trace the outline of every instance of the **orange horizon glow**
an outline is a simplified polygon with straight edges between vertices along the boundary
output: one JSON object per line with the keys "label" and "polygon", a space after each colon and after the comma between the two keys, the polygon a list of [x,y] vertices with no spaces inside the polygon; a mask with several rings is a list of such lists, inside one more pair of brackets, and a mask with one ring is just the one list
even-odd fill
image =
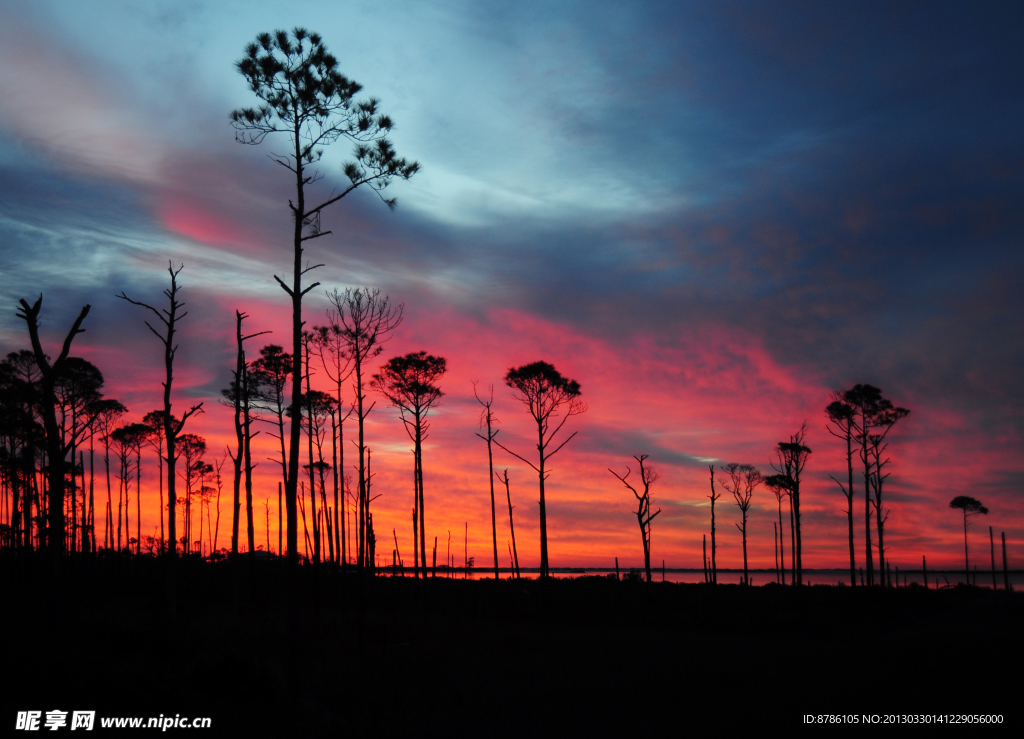
{"label": "orange horizon glow", "polygon": [[[805,569],[848,568],[846,501],[828,475],[845,473],[844,447],[824,430],[829,388],[791,368],[780,367],[753,339],[722,327],[681,336],[673,348],[644,337],[620,346],[518,311],[496,310],[474,319],[446,309],[422,315],[412,309],[371,370],[392,356],[422,349],[448,358],[449,373],[439,383],[446,394],[436,412],[423,450],[428,550],[437,536],[439,564],[443,562],[450,532],[457,563],[462,561],[464,527],[468,524],[469,550],[478,571],[493,567],[486,445],[476,435],[481,408],[473,398],[473,380],[484,394],[493,383],[501,441],[524,456],[531,455],[531,419],[501,381],[508,368],[543,358],[580,383],[589,411],[567,422],[566,433],[579,433],[553,460],[547,490],[551,567],[613,567],[617,556],[622,568],[643,566],[632,495],[607,470],[636,466],[630,456],[609,451],[634,439],[634,454],[648,453],[662,475],[652,488],[652,510],[662,509],[652,531],[652,564],[698,569],[702,567],[701,536],[710,532],[707,463],[750,462],[768,474],[770,450],[807,420],[811,454],[802,491]],[[955,569],[963,564],[962,518],[946,506],[953,496],[976,488],[995,461],[1009,453],[1017,440],[1006,438],[1001,448],[971,448],[964,454],[966,420],[950,412],[915,405],[913,398],[893,398],[914,411],[891,434],[892,476],[887,484],[892,513],[886,525],[887,558],[904,568],[918,567],[924,554],[931,568]],[[367,422],[366,439],[373,454],[374,492],[384,494],[373,505],[379,555],[389,562],[395,535],[405,564],[411,565],[412,446],[394,410],[369,393],[377,403]],[[230,547],[232,468],[224,450],[235,443],[231,409],[199,391],[215,380],[207,371],[178,359],[174,397],[175,411],[203,400],[205,412],[189,421],[184,432],[201,434],[208,442],[207,462],[224,458],[219,548]],[[107,378],[106,394],[130,406],[124,422],[132,422],[161,405],[158,343],[136,347],[96,348],[79,338],[73,352],[95,362]],[[495,447],[495,471],[509,469],[520,565],[539,566],[536,472]],[[269,425],[260,423],[253,443],[256,546],[266,545],[264,500],[270,502],[270,549],[277,550],[277,483],[281,476]],[[748,524],[748,555],[751,569],[774,568],[775,499],[763,487],[756,490]],[[981,495],[993,514],[975,521],[971,534],[972,561],[987,564],[987,524],[1007,532],[1012,568],[1017,545],[1019,512],[999,500]],[[719,568],[742,569],[738,510],[726,492],[716,505]],[[265,343],[290,344],[280,309],[268,302],[251,305],[247,327],[277,330],[247,346],[250,360]],[[156,452],[145,451],[142,468],[142,536],[159,535]],[[207,340],[232,346],[233,310],[225,299],[219,321],[191,319]],[[508,567],[508,518],[503,487],[495,483],[499,566]],[[96,541],[102,545],[105,488],[101,447],[96,457]],[[854,499],[857,564],[863,567],[863,493]],[[354,421],[345,423],[345,466],[355,479]],[[691,463],[661,458],[644,443],[692,456]],[[314,386],[327,392],[326,375],[314,365]],[[307,321],[316,325],[321,308],[314,301],[306,310]],[[244,485],[239,545],[245,548]],[[179,477],[179,531],[184,487]],[[111,460],[116,508],[116,461]],[[129,515],[134,536],[135,500]],[[305,548],[300,516],[300,553]],[[327,497],[333,506],[330,474]],[[129,312],[123,320],[142,320]]]}

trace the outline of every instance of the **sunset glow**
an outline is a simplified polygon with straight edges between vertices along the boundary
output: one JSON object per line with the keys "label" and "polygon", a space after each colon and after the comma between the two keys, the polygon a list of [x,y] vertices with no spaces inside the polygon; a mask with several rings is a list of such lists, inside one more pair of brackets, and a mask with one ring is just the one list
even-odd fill
{"label": "sunset glow", "polygon": [[[250,147],[236,144],[227,113],[254,100],[233,65],[256,32],[304,24],[320,32],[342,66],[395,120],[392,142],[423,171],[387,191],[400,202],[394,213],[363,189],[323,213],[325,237],[309,242],[307,256],[321,285],[304,302],[307,328],[327,322],[325,289],[374,286],[404,306],[404,320],[369,371],[393,356],[424,350],[449,363],[424,451],[426,535],[443,552],[449,533],[461,564],[464,530],[478,570],[493,566],[487,460],[474,393],[493,390],[502,443],[530,459],[536,443],[527,413],[502,380],[510,368],[543,359],[580,384],[588,409],[565,426],[575,437],[553,460],[547,495],[551,567],[639,567],[643,558],[632,496],[615,477],[643,453],[662,474],[653,488],[652,560],[672,568],[702,568],[701,537],[709,533],[708,466],[748,462],[770,475],[773,448],[806,423],[810,454],[802,497],[805,569],[848,566],[845,499],[830,476],[845,476],[844,446],[825,429],[830,393],[868,382],[912,413],[890,434],[886,555],[895,565],[957,568],[963,563],[963,520],[948,502],[961,493],[981,499],[990,510],[969,532],[980,565],[988,561],[988,526],[1005,533],[1012,569],[1024,558],[1024,434],[1022,256],[1021,52],[998,13],[980,9],[968,34],[955,19],[917,7],[900,20],[812,9],[787,23],[763,9],[538,5],[532,22],[469,4],[400,4],[380,17],[374,7],[255,4],[240,22],[236,6],[207,6],[197,17],[153,3],[122,12],[113,6],[43,2],[0,9],[0,255],[3,265],[0,341],[4,354],[29,346],[24,322],[15,317],[16,300],[43,295],[42,331],[52,355],[82,304],[93,308],[72,350],[104,372],[106,394],[129,407],[129,423],[162,406],[162,347],[142,323],[148,316],[115,295],[162,305],[168,263],[178,266],[186,310],[175,368],[174,410],[204,403],[185,430],[207,438],[209,463],[224,459],[218,549],[230,545],[232,410],[221,401],[235,363],[234,312],[246,312],[248,331],[271,331],[246,345],[250,360],[270,342],[291,349],[290,304],[273,277],[290,275],[290,174],[267,158],[285,139]],[[389,561],[394,539],[411,562],[412,447],[393,407],[369,391],[378,552]],[[254,446],[256,543],[278,551],[278,444],[262,422]],[[520,563],[538,566],[537,473],[498,449],[494,466],[509,472]],[[747,530],[751,568],[774,568],[775,499],[758,487]],[[719,567],[742,568],[738,509],[727,494],[716,504]],[[142,464],[142,535],[159,529],[157,455],[148,448]],[[318,197],[347,186],[339,165],[350,156],[348,143],[326,146]],[[503,489],[496,482],[499,562],[507,568],[509,529]],[[863,488],[855,500],[858,563],[863,565]],[[99,521],[107,490],[97,447],[95,491]],[[354,420],[345,424],[345,474],[352,474]],[[395,47],[382,55],[371,40],[386,31]],[[313,387],[332,389],[316,361]],[[890,34],[895,26],[919,29],[908,38]]]}

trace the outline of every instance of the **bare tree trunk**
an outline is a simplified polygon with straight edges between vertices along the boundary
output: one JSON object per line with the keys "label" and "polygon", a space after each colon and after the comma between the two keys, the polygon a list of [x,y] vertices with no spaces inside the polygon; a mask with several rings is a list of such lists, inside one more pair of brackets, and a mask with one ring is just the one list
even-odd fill
{"label": "bare tree trunk", "polygon": [[775,567],[776,579],[777,584],[779,581],[779,571],[778,540],[778,528],[774,521],[773,523],[774,541]]}
{"label": "bare tree trunk", "polygon": [[964,520],[965,554],[965,584],[970,585],[970,576],[968,552],[967,522],[967,513],[965,508],[963,516]]}
{"label": "bare tree trunk", "polygon": [[358,537],[357,566],[361,572],[367,565],[366,559],[367,513],[367,490],[364,435],[364,423],[365,419],[362,377],[361,356],[355,356],[355,365],[357,396],[358,443],[359,455],[358,506]]}
{"label": "bare tree trunk", "polygon": [[781,584],[786,585],[786,571],[784,557],[784,531],[783,520],[781,510],[781,497],[778,501],[778,512],[779,516],[778,529],[778,535],[779,539],[778,543],[781,574]]}
{"label": "bare tree trunk", "polygon": [[334,504],[333,513],[334,519],[333,560],[336,565],[340,564],[341,556],[341,547],[339,525],[339,479],[337,445],[337,426],[335,412],[340,416],[341,409],[340,400],[337,409],[331,413],[332,431],[332,455],[333,477],[333,494]]}
{"label": "bare tree trunk", "polygon": [[711,561],[712,583],[717,585],[716,541],[715,514],[715,501],[717,497],[714,485],[714,465],[709,465],[711,484],[711,540],[712,544],[711,549]]}
{"label": "bare tree trunk", "polygon": [[316,505],[316,498],[313,451],[313,443],[314,427],[311,388],[311,375],[309,349],[309,339],[303,341],[305,353],[306,371],[305,377],[306,383],[307,411],[308,415],[307,422],[308,462],[309,472],[311,512],[311,519],[313,530],[313,536],[314,546],[313,559],[315,563],[319,564],[321,559],[320,548],[319,523]]}
{"label": "bare tree trunk", "polygon": [[852,421],[848,419],[847,433],[846,433],[848,468],[848,488],[845,492],[848,502],[848,528],[850,563],[850,569],[851,587],[856,587],[856,575],[854,529],[853,489],[854,477],[852,458]]}
{"label": "bare tree trunk", "polygon": [[871,504],[869,463],[867,452],[867,421],[862,412],[863,436],[862,456],[864,463],[865,491],[866,551],[867,584],[870,588],[874,583],[874,566],[872,548],[871,525]]}
{"label": "bare tree trunk", "polygon": [[291,289],[279,280],[292,300],[292,313],[293,351],[291,415],[288,467],[285,485],[288,530],[287,535],[289,569],[293,569],[298,560],[297,517],[296,503],[300,462],[302,375],[302,298],[306,292],[316,286],[316,282],[304,291],[302,287],[302,250],[305,207],[304,188],[306,181],[301,153],[301,142],[300,119],[296,117],[293,132],[294,157],[296,180],[296,202],[293,208],[293,279]]}
{"label": "bare tree trunk", "polygon": [[743,579],[744,585],[749,585],[748,563],[747,552],[747,539],[746,535],[747,515],[747,510],[742,510],[742,538],[743,550],[744,570]]}
{"label": "bare tree trunk", "polygon": [[418,412],[415,419],[416,427],[416,455],[417,461],[416,466],[418,497],[419,531],[420,550],[422,557],[422,577],[426,580],[425,543],[425,510],[423,464],[422,429],[423,418]]}
{"label": "bare tree trunk", "polygon": [[520,578],[520,568],[518,558],[514,531],[513,510],[510,497],[510,487],[507,469],[504,472],[504,482],[506,489],[508,507],[509,511],[510,529],[512,541],[512,549],[516,579]]}
{"label": "bare tree trunk", "polygon": [[994,535],[992,526],[989,527],[990,535],[991,570],[993,586],[993,590],[997,590],[996,567],[994,551]]}
{"label": "bare tree trunk", "polygon": [[[419,566],[419,548],[418,525],[417,509],[415,505],[412,510],[413,539],[414,545],[414,578],[420,577]],[[425,552],[424,555],[424,574],[423,576],[425,580]],[[398,547],[397,542],[397,535],[395,534],[396,551]]]}
{"label": "bare tree trunk", "polygon": [[136,443],[136,474],[137,488],[136,492],[137,512],[136,556],[141,555],[141,450],[142,440],[140,437]]}
{"label": "bare tree trunk", "polygon": [[94,432],[90,434],[90,472],[89,495],[89,508],[90,526],[89,530],[90,542],[90,551],[95,553],[96,549],[95,527],[94,486],[94,479],[95,475],[94,466]]}
{"label": "bare tree trunk", "polygon": [[548,577],[548,558],[545,491],[544,487],[545,477],[544,467],[545,457],[545,451],[543,427],[538,421],[539,479],[539,488],[540,496],[539,500],[540,522],[540,577],[543,579]]}
{"label": "bare tree trunk", "polygon": [[1003,575],[1004,581],[1004,590],[1008,592],[1012,589],[1009,579],[1008,574],[1007,558],[1006,551],[1005,532],[1001,532],[1002,550]]}
{"label": "bare tree trunk", "polygon": [[486,410],[487,440],[489,471],[489,477],[492,519],[492,537],[495,579],[499,579],[499,570],[496,540],[496,512],[493,479],[494,477],[492,447],[493,434],[492,433],[492,419],[489,405]]}

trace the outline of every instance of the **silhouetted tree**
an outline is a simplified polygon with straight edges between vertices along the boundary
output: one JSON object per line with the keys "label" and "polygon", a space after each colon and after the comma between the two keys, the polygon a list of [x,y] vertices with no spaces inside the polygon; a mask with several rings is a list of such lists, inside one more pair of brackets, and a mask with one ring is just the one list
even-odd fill
{"label": "silhouetted tree", "polygon": [[346,496],[343,489],[344,481],[344,422],[349,419],[354,410],[350,404],[346,411],[342,393],[343,384],[350,378],[354,368],[348,344],[341,332],[339,315],[335,309],[328,309],[328,325],[314,328],[314,335],[324,369],[334,387],[336,404],[335,413],[332,417],[332,443],[335,555],[342,566],[346,567],[347,551],[345,520]]}
{"label": "silhouetted tree", "polygon": [[232,557],[237,556],[240,512],[240,491],[243,468],[245,478],[248,550],[251,562],[255,555],[255,536],[252,503],[252,479],[251,440],[257,434],[252,433],[253,402],[260,391],[261,383],[246,358],[244,341],[270,332],[265,331],[243,336],[242,324],[249,315],[236,310],[236,368],[232,373],[234,378],[228,388],[222,390],[222,395],[234,408],[234,423],[236,435],[237,451],[232,457],[234,468],[233,488]]}
{"label": "silhouetted tree", "polygon": [[407,433],[414,444],[414,512],[419,524],[419,564],[422,577],[426,579],[425,517],[423,479],[422,442],[426,437],[429,426],[426,418],[431,408],[435,407],[444,394],[436,384],[447,370],[445,358],[427,355],[425,350],[390,359],[372,379],[371,386],[387,398],[393,406],[399,409],[400,416]]}
{"label": "silhouetted tree", "polygon": [[646,582],[651,583],[650,548],[650,525],[653,519],[660,513],[660,509],[654,513],[650,514],[650,487],[660,476],[657,470],[644,464],[650,455],[634,455],[634,459],[638,462],[640,484],[644,490],[641,492],[626,480],[632,471],[628,466],[625,475],[619,475],[609,467],[609,471],[618,479],[634,494],[638,505],[636,513],[638,523],[641,532],[645,564]]}
{"label": "silhouetted tree", "polygon": [[749,585],[748,561],[747,556],[747,538],[746,534],[748,513],[752,500],[752,494],[754,489],[764,481],[760,473],[753,465],[746,464],[730,463],[721,469],[729,478],[722,481],[722,486],[733,495],[734,499],[742,513],[742,526],[737,523],[737,527],[742,533],[744,570],[743,585]]}
{"label": "silhouetted tree", "polygon": [[38,489],[36,483],[36,462],[38,450],[45,446],[45,433],[39,422],[39,386],[40,372],[34,354],[30,349],[9,353],[4,361],[0,363],[0,401],[4,416],[3,434],[6,444],[5,465],[12,495],[11,526],[14,548],[30,550],[32,546],[33,501],[38,511]]}
{"label": "silhouetted tree", "polygon": [[256,414],[255,419],[271,423],[278,432],[270,434],[279,441],[280,451],[280,460],[270,460],[279,462],[282,474],[282,483],[287,483],[288,463],[285,441],[284,420],[286,416],[286,387],[291,374],[293,363],[291,355],[283,351],[282,347],[275,345],[266,345],[260,351],[260,357],[252,362],[252,375],[259,383],[259,390],[253,399],[253,407],[274,414],[269,419]]}
{"label": "silhouetted tree", "polygon": [[[164,498],[163,456],[165,437],[165,428],[163,420],[163,411],[155,410],[143,416],[143,422],[150,427],[150,433],[147,438],[148,443],[156,450],[158,458],[158,469],[160,513],[160,543],[159,552],[164,554],[166,545],[166,534],[164,526],[164,515],[165,511]],[[109,486],[109,471],[108,473],[108,488]]]}
{"label": "silhouetted tree", "polygon": [[[143,445],[147,443],[152,431],[148,424],[140,423],[132,423],[122,429],[129,451],[134,453],[136,457],[135,467],[136,481],[136,502],[137,506],[136,527],[136,555],[141,554],[141,450]],[[129,532],[125,533],[130,536]]]}
{"label": "silhouetted tree", "polygon": [[[176,479],[177,439],[189,418],[202,410],[203,403],[196,404],[183,414],[180,420],[175,419],[172,410],[171,398],[173,381],[173,365],[177,347],[175,336],[178,322],[186,316],[187,312],[178,314],[184,304],[177,301],[177,277],[184,265],[176,270],[169,263],[170,286],[164,293],[168,300],[168,308],[159,310],[148,304],[132,300],[123,292],[119,297],[134,305],[148,309],[163,325],[164,333],[160,333],[146,320],[145,325],[164,344],[165,379],[162,384],[164,405],[163,411],[164,435],[166,446],[168,507],[168,537],[170,544],[169,553],[173,559],[177,553],[176,524]],[[168,568],[168,578],[171,610],[174,610],[173,591],[173,569]]]}
{"label": "silhouetted tree", "polygon": [[74,337],[85,330],[80,328],[90,309],[89,305],[84,306],[64,340],[61,351],[56,360],[51,364],[41,345],[39,334],[39,318],[42,302],[41,295],[33,305],[21,298],[17,316],[26,322],[37,365],[40,373],[38,402],[44,426],[48,467],[47,482],[47,534],[46,545],[49,549],[51,569],[54,576],[58,576],[65,544],[64,500],[66,475],[65,460],[69,448],[65,443],[56,419],[55,382],[66,364]]}
{"label": "silhouetted tree", "polygon": [[962,495],[954,497],[949,504],[950,508],[958,509],[962,511],[963,517],[964,537],[965,543],[965,582],[970,585],[970,576],[968,550],[968,538],[967,534],[969,517],[979,514],[987,515],[989,511],[980,501],[972,497]]}
{"label": "silhouetted tree", "polygon": [[711,551],[711,583],[717,584],[716,542],[715,502],[722,496],[715,490],[715,476],[714,465],[709,465],[711,491],[709,497],[711,504],[711,540],[712,544]]}
{"label": "silhouetted tree", "polygon": [[[487,402],[480,398],[474,380],[473,384],[474,396],[484,409],[481,413],[480,420],[480,426],[486,428],[487,435],[475,434],[480,438],[486,441],[488,452],[490,494],[492,518],[492,538],[495,580],[499,578],[499,569],[496,538],[496,512],[494,492],[494,477],[492,443],[499,430],[492,427],[497,422],[492,410],[493,400],[493,385],[489,387],[489,394]],[[511,506],[510,508],[510,522],[511,520]]]}
{"label": "silhouetted tree", "polygon": [[514,531],[513,510],[514,506],[511,504],[510,491],[510,482],[507,467],[503,472],[503,478],[500,478],[506,487],[507,502],[508,506],[511,537],[511,547],[516,578],[520,578],[520,571]]}
{"label": "silhouetted tree", "polygon": [[[297,525],[296,497],[298,481],[302,383],[302,298],[319,283],[303,287],[302,275],[321,265],[303,266],[303,243],[332,232],[320,230],[322,211],[364,184],[381,193],[395,178],[408,179],[418,170],[418,164],[398,157],[386,136],[392,126],[391,118],[379,113],[377,99],[355,100],[362,87],[337,71],[337,61],[326,49],[319,35],[298,27],[290,34],[282,30],[260,34],[245,48],[245,56],[235,65],[262,104],[256,108],[239,108],[229,115],[239,143],[258,145],[270,133],[286,133],[291,143],[289,154],[271,154],[271,158],[295,176],[295,199],[289,201],[293,222],[293,271],[291,287],[275,275],[275,279],[292,299],[293,356],[290,446],[285,492],[287,504],[289,562],[296,563]],[[354,142],[353,160],[343,166],[350,185],[311,208],[306,201],[307,187],[322,177],[316,168],[325,146],[341,138]],[[381,197],[392,208],[396,200]]]}
{"label": "silhouetted tree", "polygon": [[[785,585],[784,536],[784,529],[781,508],[783,498],[788,498],[790,503],[791,537],[791,542],[795,543],[795,534],[793,522],[793,513],[791,491],[791,481],[785,475],[777,474],[764,477],[764,483],[772,492],[777,501],[779,518],[777,531],[778,537],[778,543],[779,559],[781,567],[781,583]],[[791,561],[794,557],[795,545],[791,550]],[[796,562],[792,562],[794,569]]]}
{"label": "silhouetted tree", "polygon": [[[113,430],[110,435],[119,464],[118,468],[119,490],[117,513],[116,538],[116,549],[119,553],[124,551],[122,544],[122,532],[126,538],[130,538],[130,531],[128,527],[128,512],[130,500],[130,482],[132,471],[132,454],[134,450],[134,438],[127,424]],[[113,543],[115,529],[111,526],[111,540]],[[111,505],[111,513],[114,511]]]}
{"label": "silhouetted tree", "polygon": [[108,521],[106,522],[105,545],[108,549],[113,547],[113,541],[110,515],[112,511],[112,493],[110,475],[110,445],[112,440],[112,435],[120,418],[129,410],[119,402],[112,399],[101,399],[97,404],[97,419],[95,423],[104,445],[104,456],[107,490]]}
{"label": "silhouetted tree", "polygon": [[355,396],[358,431],[358,448],[359,452],[357,565],[361,568],[372,565],[372,559],[367,554],[368,534],[369,491],[365,437],[365,422],[374,405],[365,405],[364,378],[368,363],[382,352],[383,344],[402,321],[403,304],[394,305],[388,296],[381,294],[379,289],[362,288],[340,292],[335,290],[328,293],[328,298],[336,312],[338,329],[337,333],[346,344],[353,363],[353,387]]}
{"label": "silhouetted tree", "polygon": [[67,548],[70,553],[80,550],[79,532],[85,533],[86,529],[80,529],[78,511],[82,511],[81,524],[86,525],[87,501],[85,497],[84,469],[80,470],[83,478],[81,506],[78,502],[78,445],[91,430],[95,417],[94,405],[102,396],[100,392],[105,380],[99,369],[85,359],[69,356],[60,370],[55,373],[54,391],[59,418],[58,422],[63,446],[69,450],[71,460],[69,485],[67,499],[70,504],[71,530]]}
{"label": "silhouetted tree", "polygon": [[[308,464],[304,466],[309,472],[314,551],[313,558],[318,564],[321,560],[321,543],[324,533],[329,533],[321,523],[321,516],[328,515],[324,476],[331,467],[323,458],[323,447],[328,421],[333,415],[336,409],[336,403],[330,395],[316,390],[309,389],[303,397],[303,405],[305,412],[304,423],[308,436]],[[319,474],[319,488],[321,499],[321,507],[318,513],[315,500],[317,487],[315,482]],[[333,553],[333,541],[328,546]],[[314,457],[314,445],[317,452]]]}
{"label": "silhouetted tree", "polygon": [[194,542],[192,538],[192,498],[194,490],[202,488],[202,483],[196,485],[197,479],[204,473],[203,458],[208,447],[204,438],[195,434],[182,434],[179,439],[179,452],[185,463],[185,468],[182,473],[186,486],[185,512],[183,518],[183,524],[184,534],[181,541],[186,545],[185,552],[191,553]]}
{"label": "silhouetted tree", "polygon": [[788,442],[779,442],[775,451],[776,459],[772,466],[781,475],[787,478],[793,509],[795,540],[792,545],[792,551],[794,558],[793,577],[794,585],[802,585],[802,546],[800,500],[800,477],[812,450],[804,444],[807,424],[803,424],[795,434],[791,435]]}
{"label": "silhouetted tree", "polygon": [[573,432],[552,451],[548,449],[567,420],[586,411],[586,405],[580,398],[579,382],[563,377],[550,363],[539,361],[516,368],[510,368],[505,378],[506,384],[515,391],[513,396],[525,405],[537,425],[538,437],[537,446],[539,463],[536,465],[494,440],[495,444],[527,464],[538,473],[540,498],[539,503],[540,527],[540,577],[545,578],[549,577],[545,489],[544,484],[548,474],[545,470],[546,462],[570,441],[578,432]]}
{"label": "silhouetted tree", "polygon": [[855,431],[854,417],[857,412],[855,408],[842,399],[842,393],[836,392],[831,395],[832,400],[825,410],[829,423],[826,427],[829,433],[845,442],[848,467],[848,481],[845,485],[834,477],[829,475],[840,487],[847,500],[848,532],[848,542],[849,546],[851,587],[856,587],[856,572],[854,534],[854,513],[853,498],[854,494],[853,447],[853,442]]}
{"label": "silhouetted tree", "polygon": [[872,503],[875,509],[880,572],[885,572],[884,524],[888,517],[888,511],[883,511],[883,497],[884,481],[889,477],[888,473],[883,474],[883,469],[891,461],[884,456],[888,445],[885,441],[887,434],[899,420],[909,415],[910,411],[903,408],[894,407],[890,405],[879,411],[874,420],[874,428],[881,429],[881,433],[869,434],[867,447],[871,485],[873,493]]}
{"label": "silhouetted tree", "polygon": [[[874,585],[874,561],[871,540],[872,509],[875,508],[877,521],[883,521],[881,509],[872,498],[872,459],[870,451],[872,430],[883,426],[886,434],[895,422],[909,413],[906,409],[897,408],[887,399],[882,396],[880,389],[871,385],[859,384],[848,390],[843,392],[841,400],[853,409],[854,438],[860,446],[859,453],[863,469],[865,489],[865,520],[867,585]],[[879,573],[884,572],[884,561],[879,559]],[[890,417],[894,414],[899,416],[894,420]],[[884,552],[880,551],[880,557],[884,557]]]}

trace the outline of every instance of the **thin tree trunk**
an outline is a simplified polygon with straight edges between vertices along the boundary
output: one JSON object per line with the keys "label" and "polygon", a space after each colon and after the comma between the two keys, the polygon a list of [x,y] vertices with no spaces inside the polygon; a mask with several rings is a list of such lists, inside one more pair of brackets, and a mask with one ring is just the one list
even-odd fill
{"label": "thin tree trunk", "polygon": [[970,586],[970,574],[969,567],[968,548],[967,525],[967,513],[965,508],[963,517],[964,521],[965,553],[965,583]]}
{"label": "thin tree trunk", "polygon": [[513,512],[513,508],[510,497],[510,486],[506,468],[504,475],[504,481],[506,489],[508,507],[509,511],[510,529],[512,541],[512,549],[516,578],[520,579],[520,568],[518,559],[514,529]]}
{"label": "thin tree trunk", "polygon": [[711,491],[711,552],[711,561],[712,583],[717,585],[716,539],[715,516],[715,504],[716,496],[714,484],[714,466],[709,464]]}
{"label": "thin tree trunk", "polygon": [[[333,510],[334,522],[334,528],[333,549],[334,555],[332,558],[335,564],[340,564],[341,556],[341,546],[339,524],[339,478],[337,446],[337,425],[334,410],[331,414],[332,430],[332,455],[333,477],[333,492],[334,506]],[[339,399],[339,404],[336,410],[337,415],[340,416],[341,408]]]}
{"label": "thin tree trunk", "polygon": [[[497,550],[496,539],[496,513],[493,481],[494,477],[492,447],[492,417],[489,405],[486,410],[487,437],[487,441],[489,468],[489,476],[490,492],[492,515],[492,536],[494,563],[495,579],[499,579]],[[493,401],[493,389],[491,397]]]}
{"label": "thin tree trunk", "polygon": [[853,494],[854,476],[852,457],[852,415],[847,420],[847,432],[846,436],[848,467],[848,487],[844,493],[848,500],[848,528],[850,563],[850,569],[851,587],[856,587],[856,571],[855,556]]}
{"label": "thin tree trunk", "polygon": [[1008,592],[1012,589],[1009,579],[1008,574],[1007,558],[1006,549],[1005,532],[1001,532],[1002,550],[1003,577],[1004,579],[1004,590]]}
{"label": "thin tree trunk", "polygon": [[136,554],[138,557],[141,553],[141,448],[142,440],[140,437],[136,448],[137,456],[136,474],[137,488],[136,494],[137,510],[137,521]]}
{"label": "thin tree trunk", "polygon": [[867,586],[874,586],[874,566],[871,537],[871,506],[869,462],[867,448],[868,440],[867,419],[862,410],[862,449],[861,453],[864,464],[866,539],[865,538],[866,554]]}
{"label": "thin tree trunk", "polygon": [[247,537],[250,563],[255,562],[255,534],[254,515],[252,497],[252,474],[253,468],[251,456],[251,412],[248,393],[249,389],[248,368],[243,366],[243,371],[245,380],[243,404],[243,442],[245,491],[246,495]]}
{"label": "thin tree trunk", "polygon": [[992,526],[989,527],[990,535],[991,570],[993,586],[993,590],[997,590],[996,567],[994,551],[994,535]]}
{"label": "thin tree trunk", "polygon": [[783,520],[781,510],[781,497],[778,501],[778,512],[779,516],[778,529],[778,544],[781,574],[781,584],[786,585],[786,571],[784,557],[784,531]]}
{"label": "thin tree trunk", "polygon": [[776,582],[779,583],[779,563],[778,540],[778,528],[774,521],[773,523],[774,541],[775,569],[776,575]]}
{"label": "thin tree trunk", "polygon": [[241,311],[236,310],[236,335],[237,347],[234,395],[233,401],[236,442],[236,454],[232,457],[233,465],[233,496],[231,554],[232,559],[237,558],[239,551],[238,547],[240,522],[241,501],[242,470],[244,459],[245,443],[242,410],[242,401],[243,395],[246,391],[246,363],[243,345],[242,326],[243,316]]}
{"label": "thin tree trunk", "polygon": [[790,510],[791,546],[791,582],[794,586],[798,584],[797,578],[796,559],[795,521],[794,515],[792,495],[789,495]]}
{"label": "thin tree trunk", "polygon": [[319,565],[320,559],[320,547],[319,522],[316,505],[316,499],[313,451],[313,443],[314,425],[311,389],[311,376],[309,350],[309,340],[304,342],[306,369],[305,378],[306,382],[307,406],[307,416],[308,432],[307,436],[311,513],[311,519],[313,530],[313,538],[314,544],[313,561]]}
{"label": "thin tree trunk", "polygon": [[[301,434],[302,360],[302,298],[305,293],[302,288],[302,236],[305,208],[305,175],[301,153],[300,118],[296,115],[293,136],[296,183],[296,202],[293,208],[293,277],[292,288],[285,288],[292,300],[293,358],[290,439],[287,476],[285,482],[285,492],[288,530],[287,535],[290,571],[297,563],[297,516],[296,503],[298,488]],[[315,287],[315,282],[307,290]]]}
{"label": "thin tree trunk", "polygon": [[539,488],[540,496],[539,500],[540,522],[540,577],[545,580],[548,576],[548,558],[545,491],[544,487],[545,477],[544,467],[545,457],[544,452],[545,450],[543,428],[540,422],[538,422],[539,480]]}
{"label": "thin tree trunk", "polygon": [[423,435],[422,431],[423,417],[422,412],[417,408],[416,419],[416,455],[417,459],[416,472],[418,479],[418,490],[419,502],[418,506],[420,551],[422,562],[422,577],[426,580],[426,562],[425,557],[426,553],[425,538],[425,508],[423,462]]}
{"label": "thin tree trunk", "polygon": [[749,585],[748,563],[747,554],[747,539],[746,535],[747,513],[744,509],[742,520],[742,540],[743,548],[744,570],[744,585]]}

